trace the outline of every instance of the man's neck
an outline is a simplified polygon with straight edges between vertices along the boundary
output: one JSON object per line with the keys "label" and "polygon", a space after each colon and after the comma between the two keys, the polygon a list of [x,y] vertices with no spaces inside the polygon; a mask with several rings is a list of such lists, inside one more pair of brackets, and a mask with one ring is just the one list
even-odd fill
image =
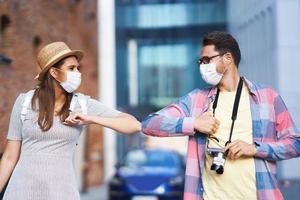
{"label": "man's neck", "polygon": [[234,70],[227,71],[224,75],[218,86],[218,88],[221,90],[219,91],[232,92],[237,90],[237,88],[240,78],[240,76],[236,67],[235,67],[231,69],[233,69]]}

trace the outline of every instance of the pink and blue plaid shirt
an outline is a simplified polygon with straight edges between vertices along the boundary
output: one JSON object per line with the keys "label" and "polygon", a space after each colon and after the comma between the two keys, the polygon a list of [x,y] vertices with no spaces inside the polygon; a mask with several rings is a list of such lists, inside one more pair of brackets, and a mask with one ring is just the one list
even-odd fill
{"label": "pink and blue plaid shirt", "polygon": [[[249,90],[252,119],[253,141],[259,147],[255,156],[256,183],[258,200],[278,200],[284,199],[278,187],[276,175],[276,161],[292,158],[300,156],[300,136],[282,99],[272,88],[264,87],[254,84],[249,81],[244,79]],[[207,111],[210,104],[214,100],[217,89],[215,87],[202,90],[197,89],[179,99],[177,103],[172,104],[157,112],[149,115],[143,122],[143,132],[148,135],[162,137],[185,136],[189,136],[185,179],[184,200],[199,200],[203,199],[203,188],[202,177],[205,161],[205,156],[206,134],[195,133],[194,128],[195,117],[200,115]]]}

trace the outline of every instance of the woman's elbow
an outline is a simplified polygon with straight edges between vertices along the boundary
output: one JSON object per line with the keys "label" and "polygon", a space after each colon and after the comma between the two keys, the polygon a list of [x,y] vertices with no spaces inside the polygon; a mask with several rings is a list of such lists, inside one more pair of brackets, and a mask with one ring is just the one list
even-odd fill
{"label": "woman's elbow", "polygon": [[134,116],[127,114],[123,114],[123,117],[127,118],[125,126],[126,126],[124,131],[123,132],[123,133],[128,134],[133,134],[141,131],[142,127],[141,129],[141,124]]}
{"label": "woman's elbow", "polygon": [[141,124],[138,120],[133,117],[133,119],[131,119],[131,121],[129,129],[127,133],[128,134],[132,134],[140,132],[142,128],[141,129]]}

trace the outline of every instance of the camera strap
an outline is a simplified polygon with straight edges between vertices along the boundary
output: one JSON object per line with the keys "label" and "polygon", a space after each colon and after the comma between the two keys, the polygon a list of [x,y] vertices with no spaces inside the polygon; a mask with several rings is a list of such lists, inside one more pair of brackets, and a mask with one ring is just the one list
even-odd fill
{"label": "camera strap", "polygon": [[[231,142],[232,135],[235,121],[237,119],[238,105],[239,107],[240,97],[242,92],[243,82],[242,78],[240,78],[238,85],[237,91],[235,97],[233,108],[231,119],[232,119],[231,129],[230,132],[229,139],[226,143],[225,146]],[[216,95],[215,100],[213,103],[213,116],[215,116],[215,111],[217,107],[218,100],[220,91],[218,87]]]}

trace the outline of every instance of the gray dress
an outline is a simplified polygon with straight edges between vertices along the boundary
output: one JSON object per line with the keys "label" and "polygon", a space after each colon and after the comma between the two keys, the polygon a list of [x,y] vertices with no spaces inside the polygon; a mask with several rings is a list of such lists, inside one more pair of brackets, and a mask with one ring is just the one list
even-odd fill
{"label": "gray dress", "polygon": [[[76,147],[76,143],[82,131],[83,126],[68,126],[63,124],[58,117],[54,117],[53,126],[46,132],[42,132],[38,125],[37,121],[38,113],[33,111],[29,105],[24,121],[21,120],[21,114],[22,104],[26,95],[21,93],[18,97],[14,105],[9,125],[8,140],[17,140],[22,141],[21,152],[20,157],[10,179],[4,196],[4,200],[79,200],[80,198],[76,181],[73,164],[73,155]],[[88,109],[88,115],[111,117],[118,115],[118,111],[108,108],[98,101],[90,98],[87,103]],[[75,111],[80,112],[81,108],[79,104],[75,106]]]}

